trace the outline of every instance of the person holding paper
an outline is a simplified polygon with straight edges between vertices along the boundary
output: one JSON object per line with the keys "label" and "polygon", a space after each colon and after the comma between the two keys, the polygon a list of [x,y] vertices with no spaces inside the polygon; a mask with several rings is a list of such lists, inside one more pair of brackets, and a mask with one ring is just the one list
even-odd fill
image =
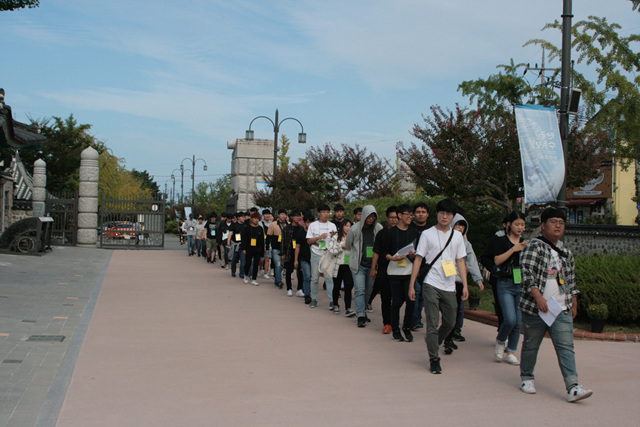
{"label": "person holding paper", "polygon": [[[387,231],[383,237],[382,247],[383,251],[382,255],[388,262],[387,273],[392,293],[391,316],[392,340],[399,342],[405,341],[410,342],[414,340],[411,331],[413,323],[414,301],[409,298],[409,284],[415,256],[415,248],[414,244],[419,234],[417,230],[410,226],[413,218],[412,207],[406,203],[398,207],[397,212],[399,219],[398,224]],[[399,315],[401,307],[406,303],[402,329],[404,336],[400,333],[399,322]]]}
{"label": "person holding paper", "polygon": [[[565,215],[563,211],[555,208],[547,208],[541,215],[541,235],[533,239],[522,252],[520,259],[522,271],[522,297],[519,304],[524,328],[524,338],[522,347],[520,369],[521,381],[520,390],[530,395],[536,393],[534,382],[534,370],[539,349],[547,331],[553,343],[566,388],[568,402],[575,402],[592,396],[592,390],[579,385],[573,341],[573,320],[577,313],[577,301],[576,297],[579,292],[576,287],[574,258],[570,250],[560,241],[565,229]],[[549,309],[548,300],[553,297],[563,309],[550,326],[539,316],[540,312],[546,313]]]}
{"label": "person holding paper", "polygon": [[521,315],[518,305],[520,300],[521,284],[520,254],[529,241],[524,241],[521,235],[525,228],[525,215],[521,212],[514,211],[507,215],[506,235],[500,237],[491,241],[484,251],[493,257],[494,267],[492,273],[497,276],[497,294],[503,317],[503,321],[500,325],[496,341],[494,353],[497,362],[505,362],[512,365],[516,365],[520,363],[515,355],[520,338],[521,324]]}
{"label": "person holding paper", "polygon": [[[327,249],[326,242],[333,235],[337,233],[337,229],[334,223],[328,221],[330,214],[330,209],[328,205],[322,204],[317,208],[319,219],[311,223],[308,228],[306,237],[308,243],[311,247],[311,274],[310,293],[311,301],[309,306],[316,309],[318,301],[318,285],[320,272],[319,267],[320,260]],[[333,310],[332,291],[333,293],[333,279],[330,274],[325,274],[324,278],[326,286],[326,290],[330,301],[330,309]]]}

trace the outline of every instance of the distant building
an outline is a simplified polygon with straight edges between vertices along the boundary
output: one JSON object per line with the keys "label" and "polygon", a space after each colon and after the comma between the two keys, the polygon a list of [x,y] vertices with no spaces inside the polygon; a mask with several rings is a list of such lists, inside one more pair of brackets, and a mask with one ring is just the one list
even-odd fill
{"label": "distant building", "polygon": [[627,170],[623,170],[620,161],[613,161],[601,162],[598,177],[590,181],[582,187],[567,190],[567,204],[570,223],[577,224],[583,223],[586,217],[592,215],[604,216],[608,214],[616,214],[618,225],[636,225],[635,220],[638,214],[636,204],[632,199],[635,194],[635,186],[636,166],[632,163]]}

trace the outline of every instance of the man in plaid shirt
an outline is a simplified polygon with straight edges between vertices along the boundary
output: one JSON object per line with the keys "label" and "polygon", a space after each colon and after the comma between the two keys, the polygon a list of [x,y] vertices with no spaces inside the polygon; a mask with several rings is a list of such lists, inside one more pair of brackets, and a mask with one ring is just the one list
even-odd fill
{"label": "man in plaid shirt", "polygon": [[[581,386],[578,381],[573,342],[573,320],[577,313],[576,295],[580,292],[576,289],[574,259],[570,250],[564,246],[560,240],[565,231],[565,215],[563,211],[555,208],[548,208],[541,214],[542,233],[528,244],[522,252],[520,259],[522,278],[522,293],[519,307],[522,312],[522,321],[524,332],[524,338],[521,355],[521,390],[528,394],[536,393],[534,385],[534,370],[539,349],[547,331],[554,345],[567,391],[567,401],[574,402],[590,397],[593,391]],[[563,310],[549,327],[538,314],[548,312],[548,302],[553,297]]]}

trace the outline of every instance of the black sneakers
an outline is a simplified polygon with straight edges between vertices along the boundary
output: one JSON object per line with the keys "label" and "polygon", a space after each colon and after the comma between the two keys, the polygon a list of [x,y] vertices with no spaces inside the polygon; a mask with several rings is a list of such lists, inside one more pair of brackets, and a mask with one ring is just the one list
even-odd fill
{"label": "black sneakers", "polygon": [[440,360],[439,356],[434,358],[430,359],[430,372],[433,374],[441,374],[442,370],[440,364]]}
{"label": "black sneakers", "polygon": [[464,336],[462,336],[460,331],[454,330],[452,336],[452,338],[454,341],[463,342],[466,340]]}
{"label": "black sneakers", "polygon": [[404,339],[399,329],[397,329],[392,331],[392,339],[397,342],[403,342],[404,340]]}
{"label": "black sneakers", "polygon": [[405,341],[410,342],[414,341],[413,340],[413,336],[410,328],[403,328],[403,332],[405,337]]}
{"label": "black sneakers", "polygon": [[364,328],[365,327],[367,322],[367,318],[365,317],[358,317],[357,322],[357,327],[362,328]]}

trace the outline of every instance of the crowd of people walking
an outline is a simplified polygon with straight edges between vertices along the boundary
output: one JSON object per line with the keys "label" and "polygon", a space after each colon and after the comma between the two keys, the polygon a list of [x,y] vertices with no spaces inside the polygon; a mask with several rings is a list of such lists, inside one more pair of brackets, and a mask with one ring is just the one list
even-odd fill
{"label": "crowd of people walking", "polygon": [[[466,338],[462,334],[465,301],[468,297],[468,277],[484,290],[482,269],[467,236],[469,225],[462,208],[450,199],[443,199],[435,206],[436,224],[428,227],[429,207],[424,203],[387,208],[385,222],[380,222],[375,206],[369,205],[353,210],[353,222],[346,217],[344,205],[334,205],[332,220],[330,206],[323,204],[317,207],[317,218],[309,211],[279,209],[275,218],[270,209],[222,214],[220,220],[213,211],[206,219],[191,215],[181,226],[186,238],[188,256],[199,256],[209,263],[216,263],[247,284],[260,286],[259,277],[269,280],[278,289],[286,288],[286,295],[300,297],[312,309],[317,308],[321,289],[326,292],[331,313],[353,318],[357,327],[366,328],[375,297],[380,295],[383,332],[397,342],[413,342],[413,332],[424,328],[430,373],[442,373],[440,352],[450,356]],[[567,389],[567,401],[574,402],[588,397],[593,393],[578,383],[573,346],[573,320],[577,311],[574,263],[571,251],[562,244],[565,217],[562,211],[550,208],[542,213],[541,234],[530,241],[522,238],[526,226],[524,213],[513,212],[503,219],[503,227],[487,244],[480,260],[494,291],[499,324],[494,353],[495,361],[521,367],[521,391],[528,394],[536,393],[533,374],[538,351],[545,333],[550,333]],[[524,335],[520,361],[516,354],[524,326]],[[293,289],[293,277],[298,285]]]}

